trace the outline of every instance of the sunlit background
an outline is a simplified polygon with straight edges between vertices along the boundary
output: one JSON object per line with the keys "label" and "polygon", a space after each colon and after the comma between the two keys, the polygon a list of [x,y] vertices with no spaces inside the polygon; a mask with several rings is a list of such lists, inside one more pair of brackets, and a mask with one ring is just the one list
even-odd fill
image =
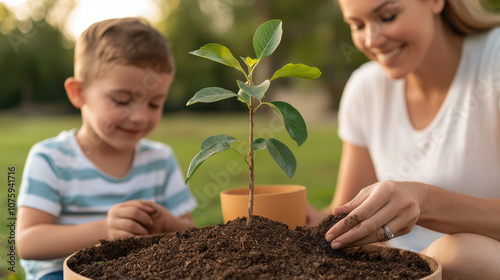
{"label": "sunlit background", "polygon": [[[215,64],[187,54],[208,43],[217,42],[226,45],[237,56],[254,56],[251,42],[254,30],[264,21],[275,18],[282,19],[284,32],[282,43],[275,54],[264,61],[260,67],[264,73],[272,73],[286,63],[303,63],[321,68],[323,77],[313,83],[285,80],[277,82],[274,86],[276,92],[293,91],[293,97],[307,91],[311,105],[306,110],[312,114],[335,113],[343,86],[351,71],[365,60],[364,56],[355,50],[351,42],[348,28],[343,22],[337,5],[331,0],[298,1],[234,0],[154,0],[132,1],[106,0],[0,0],[0,76],[2,80],[2,93],[0,97],[0,110],[14,110],[18,113],[35,114],[74,112],[66,98],[62,87],[64,79],[72,75],[74,39],[93,23],[107,18],[133,16],[144,17],[165,34],[172,46],[178,70],[172,93],[165,109],[166,113],[190,110],[201,111],[237,111],[244,109],[237,102],[231,101],[185,108],[185,102],[200,88],[213,85],[234,89],[237,76],[224,66]],[[296,102],[307,108],[306,102]],[[297,96],[297,100],[303,101],[304,97]]]}
{"label": "sunlit background", "polygon": [[[236,77],[227,67],[202,60],[187,53],[208,43],[217,42],[228,46],[236,56],[253,56],[251,41],[255,29],[266,20],[277,18],[283,20],[284,36],[277,53],[265,60],[260,67],[264,73],[271,73],[287,62],[299,62],[318,67],[323,73],[322,78],[312,83],[288,80],[277,81],[273,86],[276,92],[289,92],[290,98],[299,100],[297,105],[307,107],[307,103],[313,103],[305,111],[312,114],[335,113],[344,84],[351,72],[367,59],[355,49],[351,41],[348,27],[343,21],[338,7],[333,0],[294,1],[284,0],[142,0],[124,1],[114,0],[0,0],[0,76],[1,81],[0,110],[14,110],[18,113],[59,113],[74,112],[67,101],[62,86],[64,79],[72,75],[72,56],[75,38],[92,23],[112,17],[141,16],[147,19],[163,33],[171,43],[179,70],[165,112],[175,112],[189,110],[237,111],[243,109],[238,103],[229,101],[216,104],[196,106],[187,110],[184,103],[199,89],[213,84],[234,90]],[[500,10],[500,0],[483,0],[492,9]],[[307,98],[309,102],[304,102],[297,92],[308,92]]]}
{"label": "sunlit background", "polygon": [[[105,19],[117,17],[142,16],[153,22],[159,21],[161,17],[161,13],[158,4],[150,0],[138,1],[125,1],[111,0],[107,1],[93,0],[84,0],[82,1],[57,1],[56,4],[60,6],[59,10],[52,13],[50,18],[46,19],[51,23],[60,26],[65,34],[72,39],[76,38],[85,29],[91,24]],[[42,12],[37,16],[35,12],[41,7],[36,7],[27,0],[5,0],[0,2],[4,3],[18,20],[25,21],[32,18],[38,21],[43,14]]]}
{"label": "sunlit background", "polygon": [[[192,157],[196,154],[203,139],[213,134],[226,134],[245,139],[247,131],[245,107],[235,100],[185,107],[186,102],[201,88],[215,86],[237,91],[235,79],[243,79],[231,68],[188,54],[208,43],[220,43],[228,47],[236,57],[255,56],[251,42],[255,30],[262,23],[271,19],[283,19],[283,38],[276,52],[259,64],[258,84],[286,63],[302,63],[319,68],[323,74],[319,79],[312,81],[282,79],[274,80],[267,97],[288,102],[301,112],[308,126],[309,138],[303,146],[297,147],[288,137],[282,126],[277,125],[276,116],[266,113],[256,121],[257,136],[275,136],[291,146],[298,163],[297,172],[291,180],[283,174],[266,153],[256,153],[256,184],[299,184],[307,186],[307,200],[316,207],[326,207],[330,202],[334,191],[340,154],[340,143],[336,131],[336,115],[342,90],[350,74],[367,59],[352,44],[348,26],[344,23],[338,5],[332,0],[68,0],[0,0],[0,171],[0,182],[6,182],[7,167],[16,167],[16,187],[18,188],[27,154],[32,145],[47,138],[55,136],[61,131],[79,127],[81,123],[78,111],[68,102],[63,86],[64,80],[73,75],[73,51],[75,38],[94,22],[115,17],[142,16],[163,33],[169,41],[176,61],[177,73],[166,105],[164,118],[150,138],[167,143],[173,147],[182,169],[186,171]],[[240,161],[241,172],[228,177],[223,174],[227,163],[236,159],[234,154],[222,153],[207,160],[190,182],[190,187],[200,206],[192,214],[199,227],[221,222],[218,190],[247,185],[246,166]],[[23,273],[18,261],[15,273],[8,273],[6,261],[0,262],[0,279],[23,279]],[[1,226],[0,231],[0,253],[3,257],[8,249],[7,238],[9,234],[7,227]],[[7,213],[6,195],[0,198],[0,218],[5,222]],[[490,7],[500,12],[500,0],[485,0]]]}

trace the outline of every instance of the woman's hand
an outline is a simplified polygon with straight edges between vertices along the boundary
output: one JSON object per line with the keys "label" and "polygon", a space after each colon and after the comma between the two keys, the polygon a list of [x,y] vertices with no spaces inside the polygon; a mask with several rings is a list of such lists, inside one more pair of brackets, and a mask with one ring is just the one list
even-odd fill
{"label": "woman's hand", "polygon": [[420,198],[418,193],[420,184],[411,182],[382,181],[374,184],[361,190],[355,198],[343,206],[334,208],[332,214],[348,214],[345,218],[332,227],[326,234],[326,240],[331,243],[332,249],[338,249],[344,247],[358,246],[366,244],[388,240],[385,230],[382,227],[386,224],[395,236],[399,236],[409,233],[418,220],[420,214],[421,204]]}
{"label": "woman's hand", "polygon": [[148,229],[146,228],[153,226],[153,216],[156,210],[148,202],[140,200],[132,200],[114,205],[108,212],[107,218],[108,238],[112,240],[131,236],[148,234]]}

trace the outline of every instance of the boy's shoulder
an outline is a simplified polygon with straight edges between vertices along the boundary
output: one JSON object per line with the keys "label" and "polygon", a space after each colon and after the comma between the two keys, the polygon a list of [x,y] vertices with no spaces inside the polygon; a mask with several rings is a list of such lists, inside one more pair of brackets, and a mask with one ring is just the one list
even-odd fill
{"label": "boy's shoulder", "polygon": [[159,156],[168,157],[173,156],[174,153],[171,147],[167,144],[160,142],[148,139],[141,139],[138,144],[137,146],[137,150],[138,154],[147,154]]}
{"label": "boy's shoulder", "polygon": [[57,136],[46,139],[35,144],[31,149],[31,153],[35,153],[52,154],[55,152],[59,152],[65,155],[75,157],[76,153],[74,145],[76,140],[75,137],[76,130],[71,130],[69,131],[64,131],[60,132]]}

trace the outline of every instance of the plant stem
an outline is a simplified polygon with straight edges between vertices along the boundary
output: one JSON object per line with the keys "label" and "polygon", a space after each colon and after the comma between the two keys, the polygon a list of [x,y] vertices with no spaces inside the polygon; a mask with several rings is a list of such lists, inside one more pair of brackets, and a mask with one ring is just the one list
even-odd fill
{"label": "plant stem", "polygon": [[254,190],[254,159],[252,146],[253,140],[253,134],[254,122],[253,115],[254,117],[253,104],[253,99],[252,97],[250,101],[250,105],[251,109],[249,111],[249,149],[248,151],[250,163],[249,164],[249,205],[248,209],[247,226],[250,223],[253,215]]}

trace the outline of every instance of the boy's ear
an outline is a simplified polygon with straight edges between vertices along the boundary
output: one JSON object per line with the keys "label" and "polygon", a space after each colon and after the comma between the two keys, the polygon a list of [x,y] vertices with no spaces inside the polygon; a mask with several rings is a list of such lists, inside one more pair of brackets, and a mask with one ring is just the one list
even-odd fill
{"label": "boy's ear", "polygon": [[442,10],[443,11],[445,4],[446,1],[444,0],[433,0],[433,11],[436,15],[441,14]]}
{"label": "boy's ear", "polygon": [[82,82],[76,81],[74,77],[70,77],[65,80],[64,87],[66,91],[68,98],[72,104],[74,106],[79,109],[81,108],[84,103]]}

